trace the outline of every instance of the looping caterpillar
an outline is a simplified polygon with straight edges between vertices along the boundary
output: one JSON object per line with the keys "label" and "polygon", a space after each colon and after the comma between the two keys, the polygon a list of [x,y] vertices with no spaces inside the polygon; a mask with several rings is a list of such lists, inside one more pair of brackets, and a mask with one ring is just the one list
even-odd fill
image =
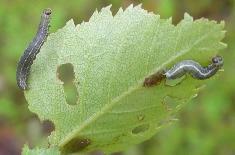
{"label": "looping caterpillar", "polygon": [[170,69],[166,71],[164,75],[165,75],[167,79],[176,79],[181,77],[187,73],[188,73],[194,78],[200,80],[208,79],[209,78],[216,74],[216,73],[223,65],[223,58],[220,56],[216,56],[212,58],[212,63],[205,67],[202,67],[199,63],[192,60],[184,60],[176,64]]}
{"label": "looping caterpillar", "polygon": [[21,57],[18,63],[16,75],[17,84],[20,89],[25,90],[27,89],[27,80],[30,70],[32,64],[34,59],[36,58],[36,56],[39,52],[41,47],[45,41],[48,35],[50,19],[52,11],[50,8],[48,8],[44,10],[41,16],[40,25],[39,23],[38,29],[36,35],[32,41],[28,46]]}

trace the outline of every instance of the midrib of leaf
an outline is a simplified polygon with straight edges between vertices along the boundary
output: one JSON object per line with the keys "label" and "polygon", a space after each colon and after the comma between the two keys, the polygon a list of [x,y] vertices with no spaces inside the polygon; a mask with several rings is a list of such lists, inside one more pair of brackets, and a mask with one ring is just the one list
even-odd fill
{"label": "midrib of leaf", "polygon": [[[107,112],[120,101],[124,98],[131,94],[135,91],[142,87],[144,79],[152,74],[156,73],[158,71],[165,66],[171,62],[175,60],[179,57],[189,52],[191,49],[202,41],[213,32],[213,28],[212,30],[204,35],[196,40],[194,44],[189,48],[184,50],[181,50],[181,52],[177,52],[180,54],[177,54],[166,61],[161,65],[157,68],[152,71],[149,75],[147,75],[139,80],[138,81],[136,85],[132,86],[131,86],[125,91],[121,94],[113,99],[112,99],[110,103],[106,104],[105,105],[101,110],[90,117],[81,124],[80,124],[78,128],[73,129],[67,136],[65,136],[64,140],[62,140],[59,144],[60,147],[62,147],[66,144],[74,137],[85,128],[90,124],[91,124],[95,121],[105,113]],[[155,38],[156,34],[154,37]]]}

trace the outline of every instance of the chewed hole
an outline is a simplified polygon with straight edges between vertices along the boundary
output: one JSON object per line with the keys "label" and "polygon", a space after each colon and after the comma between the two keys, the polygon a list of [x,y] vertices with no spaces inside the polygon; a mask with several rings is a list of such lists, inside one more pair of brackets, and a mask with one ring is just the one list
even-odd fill
{"label": "chewed hole", "polygon": [[29,120],[26,120],[27,127],[26,129],[26,133],[27,139],[29,146],[30,147],[34,148],[35,147],[44,139],[50,135],[51,135],[51,132],[55,130],[55,126],[53,122],[49,120],[45,120],[41,121],[40,120],[37,115],[33,115],[33,117],[30,117]]}
{"label": "chewed hole", "polygon": [[134,134],[139,134],[144,132],[148,130],[150,126],[149,124],[145,124],[138,126],[133,129],[132,132]]}
{"label": "chewed hole", "polygon": [[70,105],[74,105],[78,104],[78,92],[76,87],[74,83],[75,77],[74,69],[72,64],[70,63],[66,63],[68,64],[63,64],[58,67],[57,71],[57,75],[58,79],[62,81],[63,82],[64,90],[66,98],[66,102]]}
{"label": "chewed hole", "polygon": [[73,82],[75,78],[73,65],[70,63],[66,63],[68,64],[63,64],[58,67],[57,74],[58,72],[57,76],[59,79],[65,83]]}
{"label": "chewed hole", "polygon": [[44,135],[48,136],[52,133],[51,132],[55,130],[55,127],[53,122],[49,120],[44,120],[42,123],[42,130]]}

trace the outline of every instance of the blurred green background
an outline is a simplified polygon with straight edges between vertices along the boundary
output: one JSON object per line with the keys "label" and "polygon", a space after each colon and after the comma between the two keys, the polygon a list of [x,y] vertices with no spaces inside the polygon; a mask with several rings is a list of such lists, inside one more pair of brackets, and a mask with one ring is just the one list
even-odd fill
{"label": "blurred green background", "polygon": [[[228,44],[228,48],[221,52],[225,62],[224,71],[220,75],[218,79],[208,83],[206,88],[200,92],[196,98],[178,113],[179,120],[161,131],[153,138],[124,152],[114,153],[117,155],[180,155],[188,154],[193,155],[235,155],[235,54],[235,0],[76,0],[72,1],[64,0],[59,0],[55,1],[49,0],[45,1],[25,0],[0,0],[0,155],[9,155],[20,154],[23,144],[27,143],[32,147],[44,143],[44,138],[54,129],[49,121],[40,123],[36,115],[30,112],[27,108],[27,104],[22,91],[17,88],[15,77],[16,67],[19,58],[28,44],[32,39],[36,32],[42,10],[48,7],[52,8],[53,12],[50,32],[54,32],[65,25],[66,21],[73,17],[76,24],[89,20],[96,7],[99,11],[102,7],[112,4],[112,10],[114,14],[121,7],[125,8],[131,3],[136,4],[143,3],[143,8],[158,14],[163,18],[173,17],[174,24],[177,24],[183,17],[184,12],[187,12],[196,19],[203,17],[219,21],[225,20],[227,33],[224,42]],[[101,153],[92,153],[96,155]]]}

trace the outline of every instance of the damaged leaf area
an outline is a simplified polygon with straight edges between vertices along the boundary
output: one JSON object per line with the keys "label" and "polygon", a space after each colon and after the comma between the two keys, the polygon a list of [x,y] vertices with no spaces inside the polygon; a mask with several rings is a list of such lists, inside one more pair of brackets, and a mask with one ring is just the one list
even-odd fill
{"label": "damaged leaf area", "polygon": [[37,148],[31,150],[27,145],[25,145],[22,150],[22,154],[25,155],[60,155],[60,153],[58,149],[59,148],[52,147],[48,149],[44,149],[43,147],[43,149]]}
{"label": "damaged leaf area", "polygon": [[114,17],[108,7],[104,8],[99,12],[95,12],[89,20],[76,26],[72,20],[68,21],[66,25],[55,33],[50,34],[32,66],[29,81],[29,90],[25,94],[30,110],[39,116],[41,120],[51,120],[56,128],[48,138],[50,146],[58,146],[62,153],[86,152],[96,150],[101,150],[105,152],[110,152],[122,150],[134,144],[140,143],[150,138],[162,128],[175,120],[174,114],[196,95],[200,89],[206,82],[215,78],[218,74],[207,80],[195,80],[190,76],[186,76],[179,81],[172,84],[161,76],[161,71],[171,67],[176,63],[182,60],[189,59],[194,60],[205,66],[209,64],[218,51],[226,47],[221,41],[224,37],[224,22],[219,23],[205,19],[194,20],[186,13],[183,20],[178,25],[173,25],[171,19],[160,19],[160,16],[146,11],[139,6],[134,7],[130,5],[124,12],[121,8]]}

